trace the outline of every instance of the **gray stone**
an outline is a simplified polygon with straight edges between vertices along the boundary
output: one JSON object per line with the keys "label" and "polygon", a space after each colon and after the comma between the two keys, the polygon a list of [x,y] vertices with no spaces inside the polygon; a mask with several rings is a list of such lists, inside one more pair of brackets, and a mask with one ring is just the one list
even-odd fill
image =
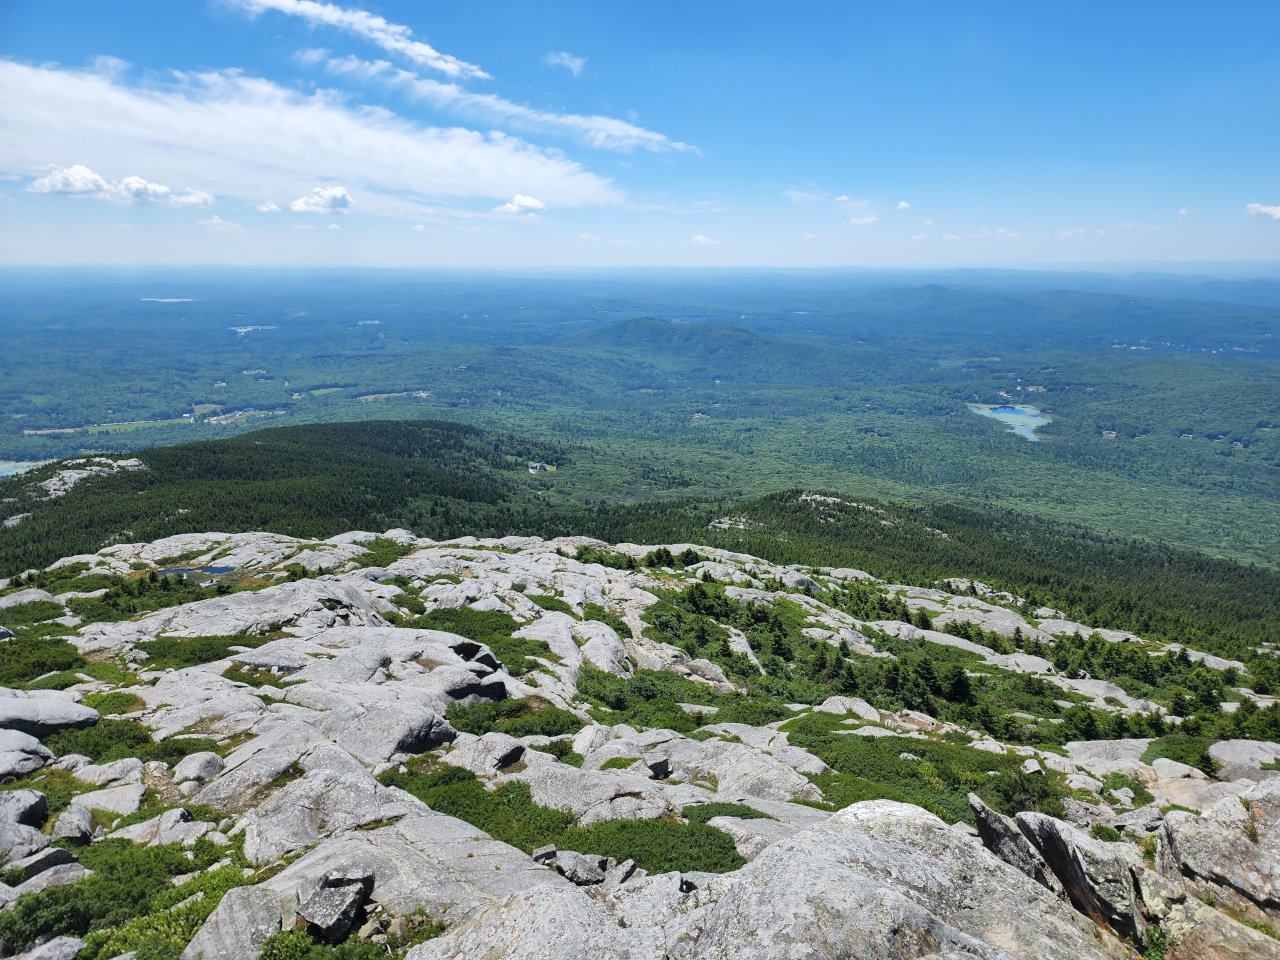
{"label": "gray stone", "polygon": [[428,812],[427,805],[401,790],[384,786],[362,771],[316,770],[288,784],[256,808],[247,812],[240,821],[245,834],[244,853],[253,863],[264,864],[312,845],[328,834]]}
{"label": "gray stone", "polygon": [[68,936],[58,936],[43,944],[34,947],[19,956],[16,960],[73,960],[86,945],[84,941]]}
{"label": "gray stone", "polygon": [[1031,841],[1021,831],[1015,821],[996,812],[989,807],[975,793],[970,793],[967,799],[975,815],[978,833],[984,845],[1003,861],[1017,869],[1031,879],[1058,895],[1063,895],[1063,887]]}
{"label": "gray stone", "polygon": [[62,730],[71,729],[82,729],[96,724],[100,718],[98,712],[57,691],[18,691],[0,687],[0,728],[18,731],[42,739]]}
{"label": "gray stone", "polygon": [[71,804],[93,810],[99,810],[122,816],[136,812],[139,808],[146,789],[141,783],[98,790],[78,795],[72,798]]}
{"label": "gray stone", "polygon": [[737,852],[748,861],[754,860],[761,852],[776,842],[799,832],[800,827],[773,819],[759,818],[746,819],[726,816],[718,816],[708,821],[708,825],[727,834],[733,839]]}
{"label": "gray stone", "polygon": [[19,789],[10,791],[0,791],[0,822],[25,825],[33,827],[41,827],[46,819],[48,807],[45,795],[38,791],[27,789]]}
{"label": "gray stone", "polygon": [[256,960],[260,953],[262,943],[272,934],[281,931],[281,907],[278,893],[260,885],[234,888],[225,895],[219,905],[201,927],[182,954],[183,960]]}
{"label": "gray stone", "polygon": [[582,826],[590,826],[607,820],[628,819],[656,819],[671,812],[671,806],[655,783],[646,777],[626,770],[590,771],[555,762],[533,764],[525,770],[504,775],[494,782],[500,784],[515,781],[528,783],[534,803],[575,814]]}
{"label": "gray stone", "polygon": [[24,881],[54,867],[77,862],[77,857],[67,849],[51,846],[44,850],[5,865],[7,870],[18,870],[22,871]]}
{"label": "gray stone", "polygon": [[53,759],[53,754],[35,737],[17,730],[0,730],[0,779],[9,777],[20,778],[41,768],[44,764]]}
{"label": "gray stone", "polygon": [[92,873],[77,862],[71,862],[54,866],[33,876],[14,888],[15,898],[30,893],[39,893],[49,888],[69,885]]}
{"label": "gray stone", "polygon": [[183,758],[174,765],[172,773],[174,782],[179,783],[190,780],[205,781],[213,779],[222,771],[223,765],[222,759],[218,754],[210,752],[200,752],[190,754]]}
{"label": "gray stone", "polygon": [[831,696],[814,710],[840,715],[851,713],[868,722],[875,723],[881,723],[880,712],[860,698],[841,696]]}
{"label": "gray stone", "polygon": [[84,807],[74,806],[69,806],[59,816],[54,826],[52,839],[64,839],[74,843],[88,843],[92,835],[92,811]]}
{"label": "gray stone", "polygon": [[81,782],[101,786],[116,786],[141,783],[144,766],[141,760],[134,758],[125,758],[103,765],[89,765],[78,767],[72,775]]}
{"label": "gray stone", "polygon": [[342,942],[353,927],[365,900],[366,894],[363,884],[357,883],[322,885],[299,904],[296,911],[297,917],[306,922],[313,934],[330,942]]}
{"label": "gray stone", "polygon": [[1123,854],[1134,849],[1126,844],[1097,841],[1066,823],[1042,814],[1023,812],[1016,816],[1017,827],[1029,839],[1060,881],[1074,905],[1097,924],[1108,926],[1120,936],[1141,944],[1146,942],[1146,925],[1132,874],[1133,861]]}
{"label": "gray stone", "polygon": [[1254,904],[1269,916],[1280,917],[1280,863],[1263,857],[1260,848],[1249,839],[1246,822],[1208,816],[1196,816],[1180,811],[1166,813],[1159,832],[1158,867],[1161,874],[1171,878],[1181,877],[1211,885],[1227,896],[1233,895],[1240,904]]}
{"label": "gray stone", "polygon": [[588,855],[573,851],[558,851],[554,864],[556,871],[577,886],[597,885],[604,882],[608,865],[606,858]]}
{"label": "gray stone", "polygon": [[0,853],[16,859],[27,857],[49,846],[51,838],[43,833],[39,829],[22,824],[0,821]]}

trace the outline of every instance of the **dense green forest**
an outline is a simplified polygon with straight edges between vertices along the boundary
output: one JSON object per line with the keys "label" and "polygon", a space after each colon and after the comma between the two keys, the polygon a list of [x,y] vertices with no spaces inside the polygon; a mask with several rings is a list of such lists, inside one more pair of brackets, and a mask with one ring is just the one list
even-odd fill
{"label": "dense green forest", "polygon": [[[994,504],[1054,521],[1274,566],[1280,553],[1279,312],[1266,291],[1214,285],[1224,300],[1192,299],[1185,284],[1033,278],[953,276],[947,285],[830,275],[586,280],[393,274],[67,275],[7,276],[0,331],[20,362],[0,384],[0,459],[39,460],[90,450],[124,451],[224,437],[279,423],[442,418],[587,450],[597,468],[557,473],[546,488],[552,498],[608,502],[677,496],[748,497],[801,485],[917,503]],[[1049,419],[1031,443],[967,406],[1016,402],[1034,406]]]}
{"label": "dense green forest", "polygon": [[[59,498],[40,498],[39,482],[59,469],[55,463],[0,483],[4,516],[31,515],[0,531],[0,575],[10,575],[115,542],[140,542],[182,532],[264,530],[305,537],[405,526],[426,537],[589,534],[610,542],[705,543],[791,564],[856,567],[893,582],[927,585],[952,577],[976,579],[1024,598],[1027,612],[1046,604],[1092,626],[1120,628],[1247,661],[1258,643],[1280,641],[1280,574],[1269,568],[1245,565],[1178,548],[1110,537],[1007,510],[938,503],[920,506],[831,493],[815,498],[794,489],[753,497],[685,497],[593,505],[557,493],[554,486],[565,473],[589,487],[593,473],[614,466],[596,461],[590,447],[489,433],[455,422],[375,421],[267,429],[223,440],[139,452],[146,468],[90,478]],[[528,472],[530,461],[557,466],[555,472]]]}

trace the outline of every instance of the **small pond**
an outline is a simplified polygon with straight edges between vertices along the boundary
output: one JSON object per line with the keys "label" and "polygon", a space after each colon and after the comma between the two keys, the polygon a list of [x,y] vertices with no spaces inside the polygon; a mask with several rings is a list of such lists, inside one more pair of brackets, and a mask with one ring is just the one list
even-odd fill
{"label": "small pond", "polygon": [[1005,405],[997,406],[974,404],[969,404],[969,409],[982,416],[994,418],[1010,426],[1013,432],[1026,439],[1035,442],[1041,440],[1034,432],[1035,428],[1049,423],[1050,419],[1041,415],[1037,408],[1023,405]]}

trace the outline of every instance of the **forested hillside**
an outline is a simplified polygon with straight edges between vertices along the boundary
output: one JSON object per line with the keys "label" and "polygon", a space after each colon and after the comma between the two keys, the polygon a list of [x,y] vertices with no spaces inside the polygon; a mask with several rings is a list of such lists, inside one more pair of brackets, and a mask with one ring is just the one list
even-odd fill
{"label": "forested hillside", "polygon": [[[686,498],[591,505],[557,492],[561,475],[574,476],[573,490],[590,488],[595,471],[615,469],[617,464],[597,462],[591,448],[497,434],[443,421],[376,422],[274,428],[223,440],[143,451],[137,456],[145,468],[88,477],[59,497],[47,497],[44,484],[68,467],[56,463],[0,484],[4,516],[24,518],[0,530],[0,576],[16,573],[115,542],[138,542],[186,532],[259,530],[322,538],[353,529],[379,531],[401,525],[422,536],[591,535],[612,542],[700,542],[745,552],[781,563],[860,568],[889,581],[925,585],[949,578],[977,580],[1025,599],[1027,612],[1045,604],[1092,626],[1125,629],[1244,660],[1259,643],[1280,641],[1280,576],[1271,570],[1215,559],[1195,552],[1094,534],[1009,511],[940,503],[922,508],[831,492],[814,496],[795,489],[753,498]],[[530,461],[559,469],[529,473]]]}

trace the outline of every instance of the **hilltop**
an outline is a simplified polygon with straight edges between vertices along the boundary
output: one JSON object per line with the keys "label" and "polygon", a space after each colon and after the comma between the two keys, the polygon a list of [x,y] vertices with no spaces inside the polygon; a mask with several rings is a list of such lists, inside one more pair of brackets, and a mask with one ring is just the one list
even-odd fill
{"label": "hilltop", "polygon": [[[263,532],[183,534],[64,558],[17,581],[0,581],[3,766],[0,842],[10,859],[0,937],[17,952],[52,937],[41,955],[103,960],[136,949],[155,957],[445,958],[482,952],[505,957],[786,957],[979,956],[997,958],[1276,957],[1270,890],[1247,878],[1266,870],[1275,821],[1280,708],[1245,665],[1121,631],[1094,631],[1044,608],[1024,618],[1023,599],[969,579],[930,589],[884,582],[859,569],[784,565],[695,543],[613,544],[585,537],[428,540],[399,529],[308,539]],[[1094,677],[1122,666],[1115,683]]]}

